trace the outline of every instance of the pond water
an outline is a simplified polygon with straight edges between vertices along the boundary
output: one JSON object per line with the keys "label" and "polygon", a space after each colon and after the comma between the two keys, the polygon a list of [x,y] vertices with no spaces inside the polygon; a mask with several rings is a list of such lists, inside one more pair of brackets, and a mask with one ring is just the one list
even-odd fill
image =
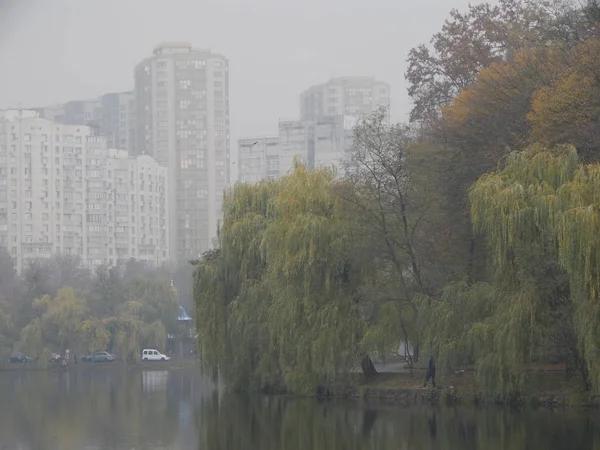
{"label": "pond water", "polygon": [[403,450],[535,450],[600,449],[600,421],[596,412],[584,410],[511,412],[494,409],[489,410],[434,408],[366,408],[348,402],[322,403],[315,400],[266,397],[247,397],[218,393],[207,379],[190,371],[145,371],[109,368],[61,373],[41,372],[0,372],[0,450],[183,449],[230,450]]}

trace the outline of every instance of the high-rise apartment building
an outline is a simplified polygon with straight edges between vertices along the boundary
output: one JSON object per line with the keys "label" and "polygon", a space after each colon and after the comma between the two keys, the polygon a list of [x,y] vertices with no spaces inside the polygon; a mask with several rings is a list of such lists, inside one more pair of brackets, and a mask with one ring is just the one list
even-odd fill
{"label": "high-rise apartment building", "polygon": [[308,169],[314,168],[314,123],[309,121],[295,120],[280,120],[279,125],[278,142],[280,154],[279,166],[281,175],[288,173],[293,169],[295,160],[298,160],[306,165]]}
{"label": "high-rise apartment building", "polygon": [[188,43],[172,43],[158,46],[152,56],[139,63],[135,70],[136,122],[138,132],[136,146],[138,153],[152,156],[169,170],[170,244],[174,259],[180,262],[186,262],[212,247],[222,213],[223,190],[228,186],[230,154],[229,139],[229,89],[228,60],[224,57],[206,50],[195,49]]}
{"label": "high-rise apartment building", "polygon": [[57,123],[69,125],[87,125],[95,128],[97,134],[106,137],[108,148],[116,148],[125,150],[134,151],[136,134],[135,121],[135,103],[133,91],[117,93],[108,93],[96,99],[72,101],[59,105],[48,107],[34,108],[33,110],[39,113],[40,117]]}
{"label": "high-rise apartment building", "polygon": [[132,151],[132,153],[135,149],[135,138],[136,134],[135,121],[135,101],[133,91],[128,92],[114,93],[110,93],[103,95],[100,99],[100,104],[99,133],[106,138],[108,147]]}
{"label": "high-rise apartment building", "polygon": [[62,118],[61,123],[69,125],[82,125],[99,126],[102,116],[102,105],[100,99],[89,99],[87,100],[80,100],[67,102],[63,105],[64,111],[64,115]]}
{"label": "high-rise apartment building", "polygon": [[314,121],[323,116],[343,115],[350,116],[359,116],[363,114],[369,114],[381,106],[390,106],[390,88],[389,84],[367,77],[342,77],[332,79],[323,84],[312,86],[301,94],[300,98],[301,120],[306,121]]}
{"label": "high-rise apartment building", "polygon": [[314,139],[315,144],[314,149],[314,167],[322,167],[334,169],[337,176],[344,176],[344,163],[346,160],[353,143],[353,129],[357,122],[357,118],[353,116],[325,116],[320,118],[315,122]]}
{"label": "high-rise apartment building", "polygon": [[358,119],[353,116],[323,116],[312,122],[305,122],[297,120],[287,120],[279,122],[279,135],[275,137],[266,137],[246,138],[238,140],[238,181],[244,183],[255,183],[265,179],[274,179],[289,173],[293,166],[296,158],[305,163],[308,169],[322,167],[334,169],[339,177],[344,175],[343,164],[352,145],[353,129]]}
{"label": "high-rise apartment building", "polygon": [[107,150],[105,138],[93,135],[93,129],[87,126],[58,124],[41,118],[33,111],[0,111],[0,247],[5,247],[16,263],[17,270],[22,271],[32,259],[48,258],[53,254],[79,255],[86,266],[93,267],[100,264],[117,265],[134,258],[156,265],[169,260],[166,183],[168,171],[148,156],[130,158],[126,151]]}
{"label": "high-rise apartment building", "polygon": [[238,181],[245,183],[256,183],[265,179],[274,179],[281,176],[279,143],[279,139],[276,135],[272,137],[242,138],[238,140]]}

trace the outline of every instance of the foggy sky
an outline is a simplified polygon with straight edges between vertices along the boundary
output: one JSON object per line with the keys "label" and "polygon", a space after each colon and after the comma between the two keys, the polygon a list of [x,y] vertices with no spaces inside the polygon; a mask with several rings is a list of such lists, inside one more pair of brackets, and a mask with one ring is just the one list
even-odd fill
{"label": "foggy sky", "polygon": [[104,93],[133,89],[133,67],[142,59],[150,55],[157,44],[167,41],[188,41],[198,48],[208,48],[230,59],[230,94],[232,149],[235,154],[235,139],[243,136],[276,134],[278,118],[294,118],[299,115],[298,96],[305,88],[337,76],[373,76],[390,84],[392,89],[392,119],[404,121],[409,107],[404,78],[406,56],[410,48],[427,41],[441,26],[452,8],[466,9],[469,0],[304,0],[300,1],[278,0],[0,0],[0,108],[44,106],[67,101],[96,97]]}

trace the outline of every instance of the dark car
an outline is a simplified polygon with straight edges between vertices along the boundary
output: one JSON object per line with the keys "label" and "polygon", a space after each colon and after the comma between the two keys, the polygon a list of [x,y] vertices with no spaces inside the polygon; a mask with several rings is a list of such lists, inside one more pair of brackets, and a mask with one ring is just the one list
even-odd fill
{"label": "dark car", "polygon": [[116,357],[110,353],[105,351],[100,351],[102,352],[97,352],[92,355],[92,362],[96,363],[97,362],[112,362],[116,360]]}
{"label": "dark car", "polygon": [[22,353],[13,353],[9,358],[9,362],[12,363],[29,363],[33,361],[33,359],[29,357]]}

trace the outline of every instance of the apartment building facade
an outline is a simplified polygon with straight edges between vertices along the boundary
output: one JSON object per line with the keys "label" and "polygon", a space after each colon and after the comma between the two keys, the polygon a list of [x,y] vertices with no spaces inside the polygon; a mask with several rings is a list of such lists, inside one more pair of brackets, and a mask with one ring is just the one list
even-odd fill
{"label": "apartment building facade", "polygon": [[99,99],[100,105],[100,116],[98,120],[99,129],[99,133],[106,138],[108,147],[111,148],[127,150],[131,152],[135,152],[135,139],[136,135],[135,118],[135,100],[133,91],[116,93],[109,93],[104,95]]}
{"label": "apartment building facade", "polygon": [[299,120],[280,120],[278,128],[278,143],[280,155],[280,159],[279,163],[280,169],[280,176],[287,174],[293,169],[296,160],[306,165],[309,170],[314,168],[314,122]]}
{"label": "apartment building facade", "polygon": [[255,183],[265,179],[274,179],[288,174],[293,168],[295,159],[304,163],[309,170],[319,167],[333,169],[339,177],[344,175],[344,162],[347,158],[353,142],[353,129],[357,122],[357,118],[353,116],[322,116],[313,121],[283,120],[279,122],[279,136],[246,138],[238,140],[238,181],[244,183]]}
{"label": "apartment building facade", "polygon": [[382,106],[388,107],[390,103],[390,84],[367,77],[341,77],[332,79],[325,83],[310,87],[300,95],[300,118],[304,121],[314,121],[323,116],[358,116],[370,113]]}
{"label": "apartment building facade", "polygon": [[116,93],[108,93],[95,99],[71,101],[64,104],[33,109],[42,118],[65,125],[87,125],[94,128],[98,134],[106,138],[108,147],[126,150],[131,152],[135,150],[135,139],[136,135],[135,120],[135,102],[133,90]]}
{"label": "apartment building facade", "polygon": [[118,265],[134,257],[157,266],[169,259],[167,211],[168,201],[166,194],[167,178],[166,170],[148,156],[132,158],[124,151],[108,150],[104,138],[95,135],[92,128],[82,125],[63,125],[43,119],[34,111],[5,111],[0,114],[0,247],[4,247],[15,261],[17,270],[22,271],[32,260],[49,257],[54,254],[78,255],[86,266],[93,267],[103,264]]}
{"label": "apartment building facade", "polygon": [[356,116],[341,116],[325,116],[318,118],[315,124],[314,137],[314,168],[328,168],[334,170],[338,177],[344,176],[344,167],[353,144],[353,129],[357,122]]}
{"label": "apartment building facade", "polygon": [[256,183],[265,179],[274,179],[281,176],[279,141],[278,135],[269,137],[243,138],[238,140],[238,181],[245,183]]}
{"label": "apartment building facade", "polygon": [[157,46],[152,56],[139,63],[135,70],[136,121],[138,131],[136,145],[138,153],[150,155],[158,162],[168,168],[169,177],[169,214],[171,226],[169,239],[174,261],[186,262],[197,257],[213,246],[222,212],[223,191],[229,184],[230,159],[229,134],[229,85],[228,60],[223,56],[207,50],[195,49],[188,43],[169,43]]}

